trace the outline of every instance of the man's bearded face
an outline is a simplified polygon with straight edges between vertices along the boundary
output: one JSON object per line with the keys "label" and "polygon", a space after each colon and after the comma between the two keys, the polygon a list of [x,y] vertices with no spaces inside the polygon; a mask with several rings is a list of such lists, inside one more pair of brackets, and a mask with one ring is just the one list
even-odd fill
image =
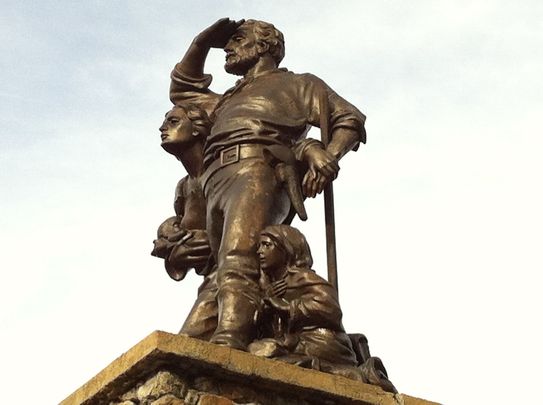
{"label": "man's bearded face", "polygon": [[225,68],[226,72],[236,75],[243,75],[258,62],[260,57],[256,45],[257,41],[252,29],[241,26],[229,40],[224,49],[226,53],[226,59]]}

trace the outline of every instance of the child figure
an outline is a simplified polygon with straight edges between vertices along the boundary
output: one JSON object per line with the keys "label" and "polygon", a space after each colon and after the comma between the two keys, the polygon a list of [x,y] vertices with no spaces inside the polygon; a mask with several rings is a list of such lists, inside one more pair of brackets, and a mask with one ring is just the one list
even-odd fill
{"label": "child figure", "polygon": [[396,393],[396,389],[389,379],[386,370],[378,357],[371,357],[365,336],[360,334],[346,334],[341,321],[342,313],[339,305],[337,293],[333,286],[314,272],[311,268],[313,262],[309,246],[303,234],[293,227],[286,225],[267,226],[261,233],[258,253],[261,271],[261,283],[263,291],[262,307],[257,320],[260,331],[260,338],[249,345],[249,351],[255,355],[274,358],[304,367],[339,375],[378,386],[389,392]]}
{"label": "child figure", "polygon": [[342,315],[336,292],[332,285],[315,273],[311,268],[313,262],[309,246],[303,234],[296,229],[286,225],[273,225],[265,228],[261,233],[258,254],[262,273],[263,299],[263,308],[260,314],[261,339],[254,342],[248,347],[250,352],[257,355],[276,358],[295,364],[363,381],[360,371],[357,367],[357,359],[349,337],[345,332],[341,321]]}
{"label": "child figure", "polygon": [[165,259],[165,267],[169,276],[176,281],[182,281],[190,269],[194,268],[197,274],[201,275],[205,275],[210,271],[208,266],[210,251],[209,244],[204,230],[190,230],[182,229],[180,225],[182,217],[174,216],[165,220],[159,227],[157,231],[157,239],[153,241],[154,247],[150,255]]}

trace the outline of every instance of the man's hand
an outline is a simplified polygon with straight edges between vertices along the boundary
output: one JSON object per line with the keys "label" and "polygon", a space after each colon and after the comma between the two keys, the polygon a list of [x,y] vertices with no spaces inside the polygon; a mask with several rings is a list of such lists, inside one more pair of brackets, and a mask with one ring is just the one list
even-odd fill
{"label": "man's hand", "polygon": [[211,253],[208,237],[206,232],[202,230],[192,230],[187,232],[185,236],[177,242],[171,251],[169,258],[170,263],[175,266],[189,268],[197,268],[205,266]]}
{"label": "man's hand", "polygon": [[182,229],[178,231],[174,233],[173,233],[167,237],[167,240],[170,242],[178,242],[185,238],[185,241],[188,234],[188,232],[186,229]]}
{"label": "man's hand", "polygon": [[305,175],[302,183],[302,187],[305,197],[313,197],[322,192],[325,186],[337,177],[339,170],[339,165],[337,159],[330,153],[318,146],[317,144],[308,148],[304,153],[304,159],[308,165],[308,170]]}
{"label": "man's hand", "polygon": [[217,21],[199,34],[195,39],[195,43],[201,46],[212,48],[224,48],[224,47],[230,38],[245,21],[244,19],[237,21],[231,20],[228,18],[222,18]]}

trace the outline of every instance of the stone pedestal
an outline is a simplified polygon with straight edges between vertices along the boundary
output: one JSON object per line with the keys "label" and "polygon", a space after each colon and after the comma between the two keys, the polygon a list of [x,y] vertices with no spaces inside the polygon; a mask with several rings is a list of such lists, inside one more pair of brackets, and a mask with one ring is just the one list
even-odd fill
{"label": "stone pedestal", "polygon": [[113,362],[92,379],[64,400],[60,405],[230,405],[234,404],[259,405],[357,404],[370,405],[430,405],[435,403],[400,394],[395,395],[385,392],[379,388],[341,377],[302,368],[281,362],[254,356],[250,354],[184,336],[155,331]]}

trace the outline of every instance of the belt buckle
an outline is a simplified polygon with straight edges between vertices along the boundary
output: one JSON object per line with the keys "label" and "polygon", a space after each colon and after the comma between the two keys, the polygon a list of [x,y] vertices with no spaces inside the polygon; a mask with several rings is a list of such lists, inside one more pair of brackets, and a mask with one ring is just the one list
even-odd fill
{"label": "belt buckle", "polygon": [[240,149],[240,145],[238,144],[220,151],[220,161],[222,166],[227,165],[238,162],[240,159],[239,153]]}

